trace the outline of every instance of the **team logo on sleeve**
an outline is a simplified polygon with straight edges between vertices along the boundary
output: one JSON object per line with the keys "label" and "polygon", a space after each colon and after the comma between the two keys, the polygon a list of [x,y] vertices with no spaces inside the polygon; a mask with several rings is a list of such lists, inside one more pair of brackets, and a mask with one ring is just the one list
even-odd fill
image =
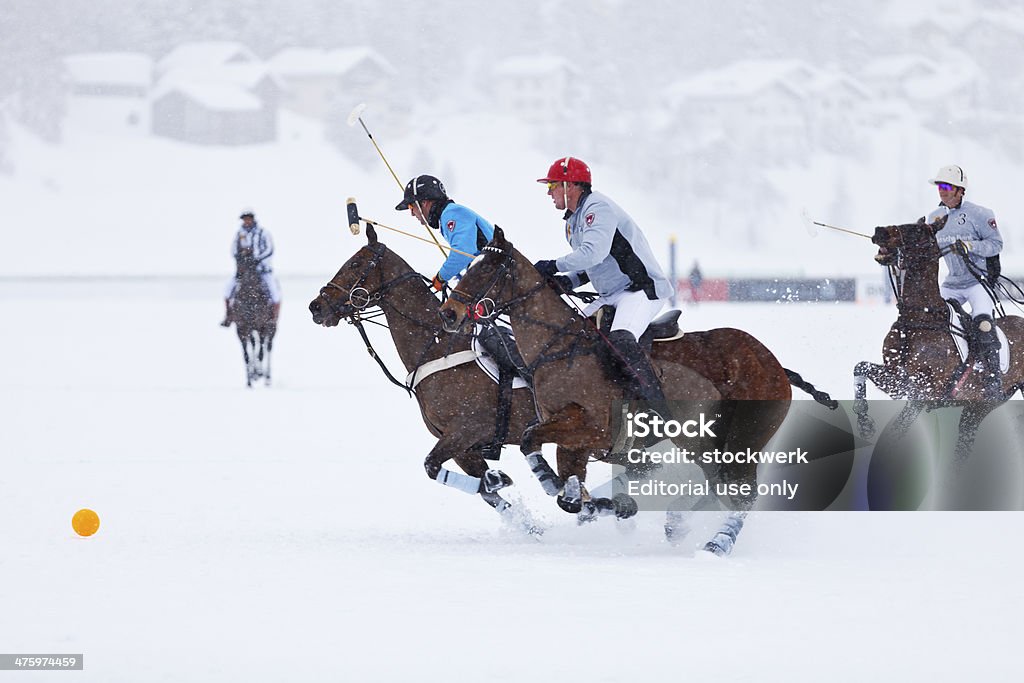
{"label": "team logo on sleeve", "polygon": [[994,217],[989,219],[988,220],[988,224],[992,229],[997,230],[999,230],[998,229],[995,218]]}
{"label": "team logo on sleeve", "polygon": [[454,231],[454,230],[456,223],[454,220],[449,220],[451,221],[448,221],[446,226],[449,231]]}
{"label": "team logo on sleeve", "polygon": [[586,214],[584,219],[586,226],[591,227],[595,219],[595,213],[591,212]]}

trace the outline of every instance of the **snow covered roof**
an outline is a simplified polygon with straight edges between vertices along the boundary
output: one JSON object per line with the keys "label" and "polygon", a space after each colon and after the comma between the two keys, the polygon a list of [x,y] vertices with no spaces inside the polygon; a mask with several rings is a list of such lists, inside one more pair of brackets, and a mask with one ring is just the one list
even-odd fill
{"label": "snow covered roof", "polygon": [[881,15],[884,22],[896,28],[931,27],[948,34],[960,33],[978,24],[989,24],[1014,32],[1024,34],[1024,11],[1020,6],[1010,9],[993,9],[960,0],[932,0],[926,3],[902,2],[887,3]]}
{"label": "snow covered roof", "polygon": [[343,75],[362,63],[370,62],[389,75],[395,75],[397,72],[391,64],[372,48],[366,47],[353,47],[328,50],[316,48],[287,48],[279,52],[268,61],[269,68],[275,74],[285,77],[289,76],[318,74],[331,75]]}
{"label": "snow covered roof", "polygon": [[271,78],[276,85],[280,85],[264,64],[228,64],[214,67],[188,67],[176,68],[167,72],[160,78],[159,83],[161,87],[173,84],[194,83],[214,83],[231,85],[250,90],[266,78]]}
{"label": "snow covered roof", "polygon": [[798,60],[789,59],[785,60],[741,60],[727,66],[699,73],[690,78],[677,81],[666,88],[665,94],[669,104],[674,107],[687,100],[723,98],[751,98],[771,88],[780,88],[797,97],[805,97],[840,87],[847,88],[863,98],[871,98],[870,90],[857,80],[842,72],[818,69]]}
{"label": "snow covered roof", "polygon": [[939,67],[933,60],[918,54],[896,54],[876,58],[867,63],[861,71],[863,77],[869,79],[902,78],[907,76],[922,75],[933,75],[940,71]]}
{"label": "snow covered roof", "polygon": [[225,41],[209,41],[207,42],[192,42],[179,45],[172,50],[158,62],[159,71],[164,72],[180,68],[205,68],[228,65],[259,64],[260,60],[254,53],[241,43]]}
{"label": "snow covered roof", "polygon": [[500,61],[492,70],[492,74],[496,76],[541,76],[559,72],[569,72],[575,74],[579,70],[570,62],[561,56],[548,54],[550,55],[523,56],[513,57]]}
{"label": "snow covered roof", "polygon": [[260,110],[263,106],[260,99],[242,88],[226,84],[186,82],[182,83],[173,83],[162,86],[154,92],[153,99],[157,100],[173,92],[178,92],[210,109],[221,111],[253,111]]}
{"label": "snow covered roof", "polygon": [[685,100],[700,98],[748,97],[773,87],[781,87],[790,91],[797,96],[802,96],[804,86],[818,76],[817,70],[798,60],[741,60],[727,66],[702,72],[672,84],[664,91],[669,102],[673,107]]}
{"label": "snow covered roof", "polygon": [[70,82],[77,84],[95,84],[149,87],[152,77],[153,61],[149,56],[141,53],[121,52],[109,53],[84,53],[70,55],[64,58],[64,63]]}
{"label": "snow covered roof", "polygon": [[950,48],[944,54],[944,64],[940,67],[938,63],[923,56],[911,54],[893,55],[876,59],[867,64],[864,71],[865,77],[874,80],[888,78],[899,79],[906,94],[913,99],[926,100],[942,97],[968,86],[979,78],[980,70],[967,52]]}

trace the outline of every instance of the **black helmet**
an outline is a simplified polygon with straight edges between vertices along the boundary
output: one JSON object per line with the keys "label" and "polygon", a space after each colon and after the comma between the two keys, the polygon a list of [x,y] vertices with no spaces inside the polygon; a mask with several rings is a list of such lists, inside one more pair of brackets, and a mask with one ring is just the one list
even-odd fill
{"label": "black helmet", "polygon": [[408,210],[409,206],[419,200],[444,200],[448,198],[444,187],[440,180],[430,175],[421,175],[409,181],[405,188],[403,200],[395,208],[400,211]]}

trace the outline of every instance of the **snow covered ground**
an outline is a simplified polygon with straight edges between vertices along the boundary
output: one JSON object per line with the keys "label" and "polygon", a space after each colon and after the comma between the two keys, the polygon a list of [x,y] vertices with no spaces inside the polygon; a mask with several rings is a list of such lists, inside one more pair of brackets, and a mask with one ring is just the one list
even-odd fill
{"label": "snow covered ground", "polygon": [[[659,515],[642,515],[633,534],[622,534],[608,519],[581,529],[544,496],[513,448],[501,459],[523,501],[551,527],[539,542],[507,529],[483,502],[426,480],[421,463],[432,442],[412,401],[382,378],[352,329],[315,327],[304,306],[357,245],[349,241],[321,278],[286,278],[272,389],[247,390],[235,334],[220,327],[220,280],[0,282],[0,396],[2,472],[0,476],[0,650],[12,653],[84,653],[85,670],[75,674],[0,674],[5,682],[66,677],[84,681],[479,680],[700,681],[1018,680],[1024,519],[1020,514],[761,513],[750,517],[733,556],[725,561],[664,543]],[[700,305],[683,314],[688,330],[730,324],[759,335],[785,364],[838,397],[852,397],[850,370],[856,360],[878,360],[880,342],[895,313],[889,308],[849,305]],[[81,539],[71,531],[70,516],[81,507],[95,508],[103,523],[97,536]]]}

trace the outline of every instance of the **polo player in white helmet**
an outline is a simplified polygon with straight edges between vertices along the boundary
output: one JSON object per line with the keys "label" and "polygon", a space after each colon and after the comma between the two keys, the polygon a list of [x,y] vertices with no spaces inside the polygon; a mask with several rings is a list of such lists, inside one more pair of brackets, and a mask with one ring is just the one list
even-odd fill
{"label": "polo player in white helmet", "polygon": [[[942,166],[929,182],[937,186],[940,202],[940,206],[927,217],[928,224],[946,215],[946,224],[935,235],[941,249],[948,250],[944,257],[949,273],[940,285],[940,296],[968,305],[974,321],[978,352],[986,378],[984,397],[988,400],[1002,399],[1002,380],[998,359],[1000,345],[993,322],[995,302],[986,288],[973,272],[986,273],[991,283],[999,273],[988,271],[999,267],[994,259],[1002,250],[1003,242],[992,210],[964,200],[969,180],[960,165]],[[974,267],[969,269],[967,261]]]}

